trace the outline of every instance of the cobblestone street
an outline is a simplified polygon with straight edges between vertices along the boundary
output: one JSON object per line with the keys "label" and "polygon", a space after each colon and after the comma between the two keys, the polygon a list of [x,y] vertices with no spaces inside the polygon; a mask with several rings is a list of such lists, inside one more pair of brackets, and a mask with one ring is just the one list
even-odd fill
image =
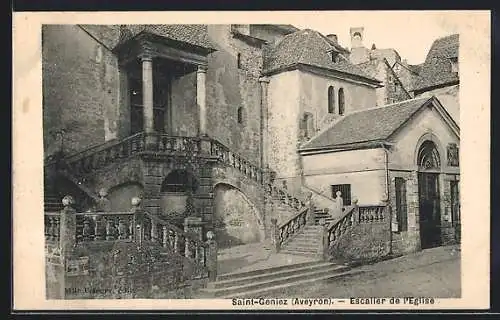
{"label": "cobblestone street", "polygon": [[424,250],[424,251],[390,260],[353,269],[354,274],[331,280],[327,283],[319,284],[313,287],[298,287],[286,289],[282,292],[271,294],[267,297],[285,298],[300,297],[327,297],[338,298],[361,297],[380,297],[403,296],[444,298],[458,298],[461,294],[460,267],[460,252],[456,246],[450,246]]}

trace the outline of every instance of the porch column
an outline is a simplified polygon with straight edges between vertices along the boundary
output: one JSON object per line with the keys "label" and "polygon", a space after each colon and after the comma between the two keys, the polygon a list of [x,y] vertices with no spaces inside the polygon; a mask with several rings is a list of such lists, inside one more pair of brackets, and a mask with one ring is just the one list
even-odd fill
{"label": "porch column", "polygon": [[268,165],[268,90],[269,78],[263,77],[259,79],[261,87],[261,147],[261,167],[266,168]]}
{"label": "porch column", "polygon": [[153,78],[152,57],[147,55],[141,56],[142,66],[142,74],[143,96],[143,118],[144,116],[143,127],[145,132],[150,133],[154,131],[154,123],[153,100]]}
{"label": "porch column", "polygon": [[203,136],[207,135],[206,126],[206,79],[207,65],[199,65],[197,71],[197,102],[199,110],[199,136]]}

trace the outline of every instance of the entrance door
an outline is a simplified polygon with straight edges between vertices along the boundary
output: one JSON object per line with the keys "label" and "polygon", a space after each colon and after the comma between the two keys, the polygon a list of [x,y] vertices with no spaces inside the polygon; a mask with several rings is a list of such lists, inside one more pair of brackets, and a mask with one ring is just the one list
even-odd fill
{"label": "entrance door", "polygon": [[441,229],[439,189],[438,180],[439,174],[435,173],[429,173],[421,172],[419,175],[419,200],[420,232],[421,245],[422,249],[434,247],[441,245]]}

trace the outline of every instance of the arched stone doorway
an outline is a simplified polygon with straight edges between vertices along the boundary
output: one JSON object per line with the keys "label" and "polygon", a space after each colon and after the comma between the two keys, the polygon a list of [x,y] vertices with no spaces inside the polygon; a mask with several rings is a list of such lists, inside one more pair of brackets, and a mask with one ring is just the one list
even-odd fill
{"label": "arched stone doorway", "polygon": [[247,198],[243,192],[231,185],[223,183],[218,183],[214,188],[214,207],[215,211],[214,224],[214,228],[216,233],[218,244],[220,248],[226,248],[238,245],[260,242],[264,237],[263,226],[263,222],[257,209]]}
{"label": "arched stone doorway", "polygon": [[192,173],[186,170],[177,169],[169,173],[162,183],[160,192],[161,194],[161,202],[160,204],[161,216],[166,219],[179,226],[183,226],[184,218],[190,215],[194,209],[193,202],[193,195],[196,191],[198,185],[197,180]]}
{"label": "arched stone doorway", "polygon": [[440,195],[439,175],[441,170],[441,158],[436,144],[432,141],[426,140],[419,147],[417,156],[418,174],[419,211],[420,239],[422,249],[434,247],[441,245],[441,218]]}

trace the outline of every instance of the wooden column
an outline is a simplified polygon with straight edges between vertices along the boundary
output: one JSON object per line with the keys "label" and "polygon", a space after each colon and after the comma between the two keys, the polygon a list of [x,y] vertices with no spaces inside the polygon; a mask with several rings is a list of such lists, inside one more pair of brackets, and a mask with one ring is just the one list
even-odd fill
{"label": "wooden column", "polygon": [[199,65],[197,71],[197,102],[199,110],[199,136],[203,136],[207,135],[206,126],[207,111],[206,108],[206,79],[207,65]]}

